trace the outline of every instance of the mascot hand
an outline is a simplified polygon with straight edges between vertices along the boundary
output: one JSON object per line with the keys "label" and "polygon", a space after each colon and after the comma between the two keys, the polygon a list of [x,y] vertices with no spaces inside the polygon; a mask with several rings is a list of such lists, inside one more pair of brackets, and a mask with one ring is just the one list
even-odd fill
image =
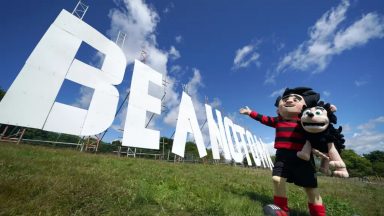
{"label": "mascot hand", "polygon": [[346,170],[342,171],[335,170],[334,172],[333,170],[333,176],[343,178],[348,178],[349,176],[349,174]]}
{"label": "mascot hand", "polygon": [[313,154],[319,157],[324,159],[329,160],[329,157],[325,154],[316,149],[313,148],[312,151]]}
{"label": "mascot hand", "polygon": [[342,168],[346,168],[346,166],[344,162],[342,161],[331,161],[330,164],[331,167],[337,169]]}
{"label": "mascot hand", "polygon": [[244,106],[246,107],[240,109],[239,111],[240,113],[245,115],[249,115],[252,111],[248,106]]}

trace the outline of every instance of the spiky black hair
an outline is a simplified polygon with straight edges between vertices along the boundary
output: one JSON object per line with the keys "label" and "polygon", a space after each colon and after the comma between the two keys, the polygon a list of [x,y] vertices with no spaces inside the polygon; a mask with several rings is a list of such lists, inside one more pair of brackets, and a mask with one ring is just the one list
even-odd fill
{"label": "spiky black hair", "polygon": [[[323,107],[327,112],[327,116],[329,120],[330,124],[326,130],[320,133],[310,133],[306,131],[305,130],[305,135],[306,137],[310,142],[313,148],[315,148],[322,152],[323,152],[327,153],[328,151],[327,143],[333,142],[335,147],[339,153],[345,148],[345,144],[344,146],[345,141],[344,136],[341,132],[342,132],[342,128],[340,125],[337,130],[333,124],[337,124],[337,118],[335,114],[336,113],[331,110],[331,104],[329,103],[324,103],[323,101],[319,101],[316,106]],[[299,115],[300,119],[302,115],[304,111],[304,110],[312,107],[303,106],[302,113]]]}
{"label": "spiky black hair", "polygon": [[282,96],[277,97],[276,101],[275,102],[275,106],[277,107],[281,98],[287,95],[294,94],[296,94],[302,96],[307,106],[313,106],[318,103],[318,102],[320,98],[320,94],[314,91],[310,88],[306,87],[298,87],[294,88],[286,88]]}

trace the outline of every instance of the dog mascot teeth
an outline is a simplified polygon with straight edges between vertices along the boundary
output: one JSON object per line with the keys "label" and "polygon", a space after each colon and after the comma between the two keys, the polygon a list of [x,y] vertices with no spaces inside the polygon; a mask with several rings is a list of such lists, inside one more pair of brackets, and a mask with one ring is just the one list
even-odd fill
{"label": "dog mascot teeth", "polygon": [[[304,160],[309,160],[311,152],[322,157],[323,158],[321,164],[320,171],[328,175],[345,178],[349,177],[349,175],[345,165],[340,155],[341,150],[345,148],[344,143],[345,141],[342,134],[341,135],[342,128],[335,129],[333,125],[337,123],[337,118],[334,113],[333,108],[329,103],[325,104],[322,101],[316,107],[304,107],[301,116],[301,124],[304,130],[307,141],[302,150],[297,153],[298,157]],[[328,168],[334,169],[333,172]]]}

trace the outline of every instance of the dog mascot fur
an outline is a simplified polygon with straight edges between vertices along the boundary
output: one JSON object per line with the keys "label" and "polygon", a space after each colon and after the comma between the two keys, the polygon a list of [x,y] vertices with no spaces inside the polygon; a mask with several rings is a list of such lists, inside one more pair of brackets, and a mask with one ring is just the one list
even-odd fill
{"label": "dog mascot fur", "polygon": [[[323,158],[321,164],[320,171],[328,175],[345,178],[349,177],[349,175],[345,164],[340,155],[341,150],[345,148],[343,135],[341,133],[342,127],[335,129],[333,125],[337,123],[337,118],[333,111],[332,107],[329,103],[325,104],[321,100],[316,107],[304,107],[301,116],[301,124],[304,130],[307,141],[302,150],[297,153],[298,157],[304,160],[309,160],[311,152],[322,157]],[[329,169],[335,170],[333,172]]]}

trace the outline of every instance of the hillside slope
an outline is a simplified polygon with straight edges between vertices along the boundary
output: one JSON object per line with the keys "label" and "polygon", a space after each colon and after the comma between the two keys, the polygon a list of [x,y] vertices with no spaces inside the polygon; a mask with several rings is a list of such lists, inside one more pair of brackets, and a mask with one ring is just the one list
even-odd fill
{"label": "hillside slope", "polygon": [[[272,202],[272,184],[269,170],[235,167],[226,165],[171,163],[162,161],[90,154],[75,151],[35,146],[0,143],[0,215],[128,215],[262,215],[262,205]],[[345,180],[325,177],[319,177],[320,189],[328,211],[328,215],[384,215],[381,205],[384,201],[384,189],[383,185],[365,183],[349,179]],[[289,196],[291,215],[307,215],[306,200],[304,192],[299,188],[293,185],[289,185]]]}

